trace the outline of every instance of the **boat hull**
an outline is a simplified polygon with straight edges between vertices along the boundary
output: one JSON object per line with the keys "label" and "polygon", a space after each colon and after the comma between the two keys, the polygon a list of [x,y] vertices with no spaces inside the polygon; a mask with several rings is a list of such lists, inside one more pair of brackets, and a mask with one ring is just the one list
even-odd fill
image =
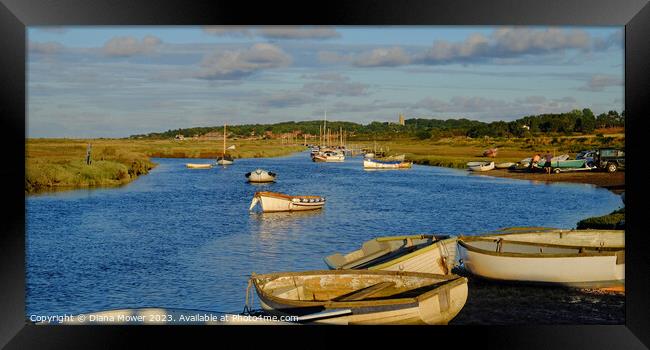
{"label": "boat hull", "polygon": [[364,169],[406,169],[412,167],[412,162],[400,162],[400,161],[388,163],[389,162],[380,162],[372,160],[364,159],[363,163]]}
{"label": "boat hull", "polygon": [[447,239],[435,242],[431,245],[399,258],[377,265],[369,267],[369,270],[402,271],[416,272],[438,274],[449,274],[457,259],[457,247],[456,238],[451,239]]}
{"label": "boat hull", "polygon": [[220,165],[232,165],[234,162],[231,160],[223,159],[219,159],[218,161],[217,159],[217,164]]}
{"label": "boat hull", "polygon": [[[361,269],[391,271],[402,271],[439,274],[444,275],[450,273],[457,261],[457,237],[438,239],[428,242],[424,236],[398,236],[377,238],[364,243],[361,249],[342,255],[337,253],[323,259],[330,269]],[[411,239],[411,245],[407,245],[407,239]],[[393,246],[387,250],[382,248]],[[425,247],[417,247],[423,245]]]}
{"label": "boat hull", "polygon": [[[582,159],[578,160],[571,160],[555,161],[551,161],[551,167],[554,168],[566,169],[567,168],[582,168],[586,167],[586,161],[585,159]],[[542,161],[536,164],[540,168],[545,166],[547,162],[543,161]]]}
{"label": "boat hull", "polygon": [[204,164],[190,163],[186,163],[186,167],[190,169],[208,169],[212,168],[212,164]]}
{"label": "boat hull", "polygon": [[[467,300],[467,279],[461,276],[445,277],[438,275],[403,272],[379,271],[339,270],[335,271],[308,271],[296,273],[268,274],[259,276],[289,276],[299,280],[298,286],[295,293],[309,293],[306,288],[301,288],[309,283],[324,289],[337,284],[349,284],[356,285],[358,289],[384,281],[392,281],[396,283],[407,283],[413,278],[439,278],[438,283],[446,279],[448,282],[434,289],[413,298],[401,298],[378,300],[340,301],[316,301],[294,300],[265,292],[265,285],[257,280],[257,276],[252,277],[262,308],[270,314],[280,316],[299,316],[316,312],[340,310],[351,310],[349,314],[316,320],[312,322],[322,324],[357,325],[423,325],[427,324],[434,325],[446,324],[458,314]],[[317,298],[315,293],[312,298]]]}
{"label": "boat hull", "polygon": [[322,209],[325,203],[325,199],[317,196],[290,196],[277,193],[261,192],[257,192],[254,197],[249,210],[252,210],[258,202],[261,203],[262,211],[265,212],[280,212],[317,210]]}
{"label": "boat hull", "polygon": [[344,162],[346,157],[342,155],[330,156],[315,155],[312,159],[315,162]]}
{"label": "boat hull", "polygon": [[[468,165],[468,169],[471,171],[479,172],[492,170],[496,167],[494,162],[488,162],[490,163],[486,163],[474,165]],[[472,164],[470,163],[469,163],[467,164]]]}
{"label": "boat hull", "polygon": [[273,173],[265,171],[261,169],[256,170],[246,174],[246,177],[249,182],[254,183],[261,183],[272,182],[276,180],[277,175]]}
{"label": "boat hull", "polygon": [[[508,281],[560,284],[572,287],[597,288],[620,285],[624,285],[625,271],[624,243],[617,233],[611,233],[613,245],[607,248],[606,244],[599,248],[606,235],[595,232],[576,233],[587,237],[582,240],[578,237],[570,237],[578,231],[549,231],[543,234],[549,239],[531,243],[534,233],[493,235],[484,239],[464,238],[459,239],[459,254],[466,269],[474,275],[489,279]],[[501,243],[497,243],[501,237]]]}

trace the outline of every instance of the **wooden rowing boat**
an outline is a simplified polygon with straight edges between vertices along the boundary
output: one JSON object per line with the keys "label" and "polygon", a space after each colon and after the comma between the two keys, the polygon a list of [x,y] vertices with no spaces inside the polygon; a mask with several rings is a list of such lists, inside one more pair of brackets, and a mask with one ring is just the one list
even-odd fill
{"label": "wooden rowing boat", "polygon": [[344,255],[338,252],[323,259],[330,269],[361,269],[395,271],[404,271],[441,274],[449,274],[456,263],[457,247],[457,238],[444,235],[410,235],[406,236],[400,236],[380,237],[364,242],[361,248]]}
{"label": "wooden rowing boat", "polygon": [[251,210],[259,203],[261,203],[262,211],[265,212],[275,212],[300,211],[320,209],[324,206],[326,199],[319,196],[295,196],[274,192],[256,192],[249,208]]}
{"label": "wooden rowing boat", "polygon": [[469,170],[472,171],[488,171],[494,169],[496,163],[492,162],[468,162],[467,165]]}
{"label": "wooden rowing boat", "polygon": [[190,163],[186,163],[186,167],[192,169],[208,169],[212,168],[213,165],[211,164],[206,164]]}
{"label": "wooden rowing boat", "polygon": [[253,273],[250,280],[258,295],[262,308],[272,315],[292,315],[297,316],[322,314],[326,316],[315,319],[313,323],[338,324],[446,324],[460,312],[467,299],[467,279],[456,275],[440,275],[410,272],[355,270],[325,270],[321,271],[287,272],[258,275]]}
{"label": "wooden rowing boat", "polygon": [[459,253],[465,267],[475,275],[490,279],[514,281],[552,283],[585,288],[597,288],[624,284],[625,276],[625,247],[623,230],[562,230],[556,229],[538,230],[534,229],[529,231],[522,230],[477,236],[459,237]]}
{"label": "wooden rowing boat", "polygon": [[245,176],[249,182],[254,183],[261,183],[272,182],[276,180],[277,174],[261,169],[257,169],[253,171],[245,174]]}
{"label": "wooden rowing boat", "polygon": [[413,163],[404,161],[381,161],[373,159],[369,159],[365,158],[363,162],[364,169],[404,169],[411,168]]}

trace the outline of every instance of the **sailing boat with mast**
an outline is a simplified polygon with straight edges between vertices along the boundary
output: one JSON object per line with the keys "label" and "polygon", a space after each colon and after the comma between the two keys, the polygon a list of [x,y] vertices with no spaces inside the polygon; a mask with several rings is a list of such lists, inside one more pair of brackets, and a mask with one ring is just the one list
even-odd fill
{"label": "sailing boat with mast", "polygon": [[229,165],[233,164],[234,160],[232,157],[226,154],[226,141],[227,137],[226,130],[226,125],[224,122],[224,130],[223,147],[223,151],[222,156],[218,157],[217,160],[217,164],[222,165]]}
{"label": "sailing boat with mast", "polygon": [[[317,162],[342,162],[345,160],[345,156],[343,152],[331,146],[331,130],[327,129],[327,115],[325,110],[324,119],[323,130],[323,135],[319,149],[320,150],[312,155],[312,161]],[[323,140],[325,140],[325,146],[323,146]]]}

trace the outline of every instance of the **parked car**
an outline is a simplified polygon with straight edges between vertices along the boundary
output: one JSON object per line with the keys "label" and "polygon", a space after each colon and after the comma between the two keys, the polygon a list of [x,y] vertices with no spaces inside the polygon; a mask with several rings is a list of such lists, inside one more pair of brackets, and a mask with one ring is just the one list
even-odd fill
{"label": "parked car", "polygon": [[605,170],[611,173],[615,172],[620,169],[624,169],[625,165],[625,154],[624,150],[611,148],[600,148],[596,153],[594,160],[595,164],[594,165],[599,169]]}
{"label": "parked car", "polygon": [[596,156],[597,150],[583,150],[576,155],[576,159],[586,159],[586,163],[589,167],[594,165],[594,159]]}

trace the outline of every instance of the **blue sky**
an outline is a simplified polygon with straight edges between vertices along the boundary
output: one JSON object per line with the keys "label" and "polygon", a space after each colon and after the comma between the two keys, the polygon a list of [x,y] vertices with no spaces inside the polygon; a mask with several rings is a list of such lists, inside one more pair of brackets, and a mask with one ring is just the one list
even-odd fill
{"label": "blue sky", "polygon": [[119,27],[72,26],[68,27],[29,27],[28,32],[28,88],[27,137],[119,137],[178,128],[221,125],[322,119],[325,109],[329,120],[348,120],[366,124],[372,121],[395,121],[401,112],[408,118],[466,118],[487,121],[516,119],[527,115],[564,112],[587,107],[598,113],[614,110],[622,111],[624,104],[623,81],[624,72],[623,27],[473,27],[441,26],[332,27],[156,26]]}

